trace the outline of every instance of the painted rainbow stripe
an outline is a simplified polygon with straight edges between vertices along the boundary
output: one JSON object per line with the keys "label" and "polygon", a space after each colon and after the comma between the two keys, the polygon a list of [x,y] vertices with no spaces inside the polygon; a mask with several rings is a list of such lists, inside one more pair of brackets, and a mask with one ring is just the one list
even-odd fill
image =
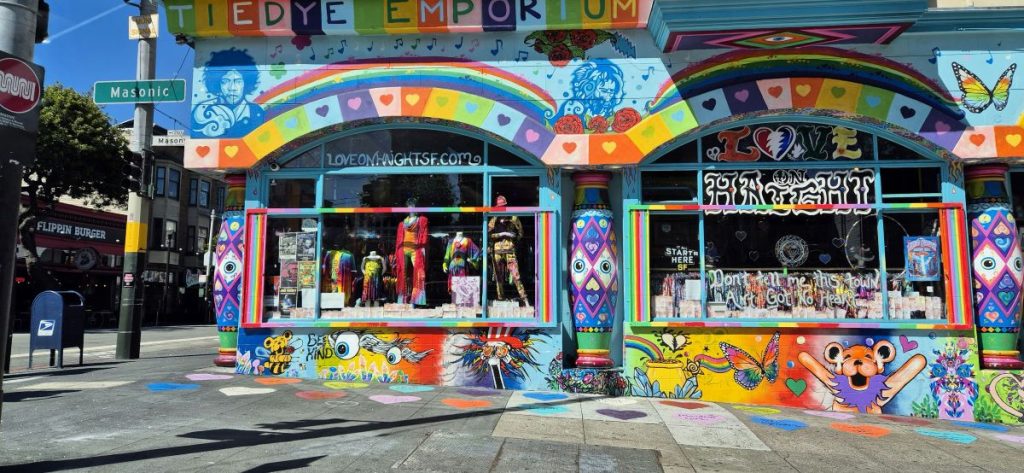
{"label": "painted rainbow stripe", "polygon": [[627,335],[624,337],[625,349],[634,349],[640,351],[651,360],[655,361],[664,359],[664,355],[660,347],[648,339],[634,335]]}
{"label": "painted rainbow stripe", "polygon": [[263,260],[261,256],[265,254],[265,226],[266,216],[255,213],[248,213],[246,217],[246,244],[244,250],[246,255],[247,265],[245,272],[244,286],[249,292],[242,297],[245,305],[242,310],[245,315],[241,317],[244,325],[258,323],[262,310],[262,304],[264,283],[263,278]]}
{"label": "painted rainbow stripe", "polygon": [[556,310],[554,306],[554,281],[552,277],[552,268],[555,264],[553,257],[553,240],[556,236],[553,212],[538,212],[538,221],[535,239],[539,244],[536,259],[536,266],[539,277],[537,281],[537,296],[540,319],[545,324],[553,323]]}
{"label": "painted rainbow stripe", "polygon": [[698,354],[692,359],[702,367],[716,373],[723,373],[733,370],[727,358],[718,358],[703,354]]}
{"label": "painted rainbow stripe", "polygon": [[737,327],[808,328],[882,328],[948,330],[965,330],[973,327],[969,272],[969,258],[966,243],[966,220],[963,203],[936,202],[853,205],[806,205],[797,207],[803,210],[872,209],[877,210],[920,209],[939,210],[940,223],[939,233],[943,248],[943,265],[947,310],[946,323],[921,323],[895,319],[881,321],[835,322],[768,320],[749,319],[743,320],[714,319],[654,320],[651,314],[650,277],[648,266],[648,237],[650,212],[667,211],[690,211],[767,210],[792,209],[796,206],[708,206],[697,204],[655,205],[633,205],[628,208],[630,225],[628,229],[633,240],[631,255],[633,267],[638,269],[627,275],[628,287],[634,288],[635,298],[634,302],[635,316],[629,319],[632,326],[649,328],[670,327]]}

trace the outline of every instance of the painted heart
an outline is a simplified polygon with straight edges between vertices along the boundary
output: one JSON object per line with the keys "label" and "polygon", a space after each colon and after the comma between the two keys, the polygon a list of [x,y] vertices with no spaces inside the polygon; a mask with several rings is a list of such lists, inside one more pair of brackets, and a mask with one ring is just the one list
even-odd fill
{"label": "painted heart", "polygon": [[403,384],[401,385],[394,385],[389,387],[390,390],[403,393],[408,394],[423,392],[428,392],[436,390],[433,386],[417,385],[409,385]]}
{"label": "painted heart", "polygon": [[754,144],[760,151],[774,160],[778,161],[785,157],[791,150],[796,143],[796,132],[794,128],[788,125],[783,125],[773,129],[766,127],[761,127],[756,130],[753,135]]}
{"label": "painted heart", "polygon": [[638,403],[638,401],[634,399],[623,397],[617,398],[609,398],[597,399],[599,403],[607,405],[620,407],[629,405],[633,405]]}
{"label": "painted heart", "polygon": [[301,383],[303,380],[296,378],[281,378],[261,377],[257,377],[252,380],[258,384],[267,385],[279,385],[294,384]]}
{"label": "painted heart", "polygon": [[831,94],[836,98],[840,98],[844,96],[846,92],[846,89],[842,87],[835,86],[830,89]]}
{"label": "painted heart", "polygon": [[1009,428],[1003,425],[979,422],[959,421],[953,421],[951,424],[966,428],[970,428],[998,432],[1008,432]]}
{"label": "painted heart", "polygon": [[701,402],[684,401],[664,400],[659,402],[663,405],[685,409],[692,410],[706,408],[708,404],[700,403]]}
{"label": "painted heart", "polygon": [[612,154],[615,150],[617,147],[617,143],[612,141],[607,141],[603,143],[602,144],[602,148],[606,153],[607,154]]}
{"label": "painted heart", "polygon": [[441,401],[443,404],[460,409],[470,409],[491,407],[491,402],[480,399],[469,399],[447,398]]}
{"label": "painted heart", "polygon": [[544,402],[569,399],[568,395],[560,393],[532,392],[523,393],[523,397]]}
{"label": "painted heart", "polygon": [[793,431],[807,428],[807,424],[800,421],[788,419],[774,419],[756,416],[751,417],[751,421],[763,425],[786,431]]}
{"label": "painted heart", "polygon": [[741,102],[745,102],[749,99],[750,94],[749,90],[745,89],[744,89],[737,91],[733,94],[736,99]]}
{"label": "painted heart", "polygon": [[388,405],[415,402],[422,400],[422,398],[415,396],[382,395],[371,395],[369,399],[382,404]]}
{"label": "painted heart", "polygon": [[597,409],[596,412],[602,415],[620,420],[629,420],[647,417],[646,413],[642,411],[623,409],[624,410],[616,409]]}
{"label": "painted heart", "polygon": [[284,124],[287,128],[291,128],[293,129],[297,127],[298,125],[298,119],[294,117],[287,119]]}
{"label": "painted heart", "polygon": [[540,136],[535,130],[529,129],[525,132],[525,137],[527,142],[529,143],[533,143],[537,141],[540,137]]}
{"label": "painted heart", "polygon": [[798,95],[805,97],[809,95],[812,91],[812,87],[807,84],[801,84],[797,85],[795,89]]}
{"label": "painted heart", "polygon": [[258,136],[258,140],[261,142],[269,142],[272,138],[272,134],[268,132],[266,132]]}
{"label": "painted heart", "polygon": [[970,444],[978,439],[972,435],[960,432],[944,430],[922,428],[918,428],[914,430],[920,434],[926,436],[940,439],[962,444]]}
{"label": "painted heart", "polygon": [[699,414],[680,412],[674,414],[674,417],[685,422],[705,426],[709,426],[721,423],[727,419],[724,416],[716,414]]}
{"label": "painted heart", "polygon": [[993,322],[997,321],[1000,317],[1000,313],[993,311],[986,311],[983,315],[989,322]]}
{"label": "painted heart", "polygon": [[834,247],[838,248],[842,248],[844,247],[846,243],[844,239],[840,238],[836,237],[838,238],[833,238],[831,242]]}
{"label": "painted heart", "polygon": [[221,380],[225,380],[234,378],[234,376],[222,374],[202,373],[192,373],[187,375],[186,374],[186,378],[193,381],[204,381]]}
{"label": "painted heart", "polygon": [[219,391],[228,396],[241,396],[250,395],[269,394],[277,391],[273,388],[261,388],[239,387],[227,387],[219,389]]}
{"label": "painted heart", "polygon": [[456,390],[458,393],[464,395],[477,397],[492,396],[496,395],[500,393],[500,391],[490,389],[478,388],[464,388]]}
{"label": "painted heart", "polygon": [[209,146],[199,146],[197,147],[196,148],[196,154],[200,156],[201,157],[205,157],[210,153],[211,149]]}
{"label": "painted heart", "polygon": [[479,109],[479,105],[475,102],[466,102],[464,106],[465,109],[470,113],[477,113],[475,112]]}
{"label": "painted heart", "polygon": [[650,138],[654,136],[657,130],[654,126],[652,126],[645,128],[640,134],[646,138]]}
{"label": "painted heart", "polygon": [[563,149],[566,153],[571,154],[576,151],[578,145],[574,142],[566,142],[561,145]]}
{"label": "painted heart", "polygon": [[832,258],[830,254],[826,253],[821,253],[818,258],[821,263],[826,265],[830,262]]}
{"label": "painted heart", "polygon": [[591,278],[588,282],[585,287],[586,290],[593,291],[597,291],[601,289],[601,288],[597,280],[593,278]]}
{"label": "painted heart", "polygon": [[443,107],[447,105],[449,101],[449,97],[441,96],[436,99],[436,103],[440,106]]}
{"label": "painted heart", "polygon": [[676,122],[682,122],[685,118],[685,113],[681,110],[675,112],[671,115],[671,119]]}
{"label": "painted heart", "polygon": [[359,97],[355,97],[347,100],[347,106],[352,110],[357,110],[361,107],[362,103],[362,99]]}
{"label": "painted heart", "polygon": [[321,400],[337,399],[345,397],[347,393],[340,391],[299,391],[294,394],[301,399],[316,401]]}
{"label": "painted heart", "polygon": [[768,407],[756,406],[744,406],[734,406],[736,409],[754,414],[761,415],[772,415],[781,413],[781,411],[777,409]]}
{"label": "painted heart", "polygon": [[356,382],[334,381],[328,381],[323,383],[323,386],[333,389],[356,389],[365,388],[369,385],[366,383]]}
{"label": "painted heart", "polygon": [[880,426],[864,425],[835,422],[830,424],[830,427],[835,430],[856,435],[873,438],[877,438],[889,435],[891,430]]}
{"label": "painted heart", "polygon": [[745,240],[747,236],[747,232],[742,230],[739,230],[734,233],[734,237],[739,241],[741,242]]}
{"label": "painted heart", "polygon": [[600,249],[600,245],[594,242],[588,242],[584,244],[584,248],[585,248],[587,252],[593,255],[594,254]]}
{"label": "painted heart", "polygon": [[754,262],[758,261],[759,257],[760,256],[758,251],[754,250],[748,252],[748,259],[752,262]]}
{"label": "painted heart", "polygon": [[1020,145],[1022,141],[1022,135],[1018,134],[1007,134],[1004,139],[1011,147],[1016,147]]}
{"label": "painted heart", "polygon": [[807,382],[802,379],[798,379],[788,378],[785,383],[787,387],[794,395],[798,397],[802,395],[806,390],[807,386]]}
{"label": "painted heart", "polygon": [[877,96],[872,95],[866,97],[865,100],[869,107],[874,108],[880,105],[881,101],[881,98]]}
{"label": "painted heart", "polygon": [[777,98],[781,97],[781,96],[784,91],[783,87],[781,86],[773,86],[768,88],[768,92],[771,97]]}
{"label": "painted heart", "polygon": [[905,119],[909,119],[915,116],[917,112],[913,108],[906,106],[901,106],[900,111],[901,116]]}
{"label": "painted heart", "polygon": [[822,411],[806,410],[802,413],[809,415],[819,417],[827,418],[837,420],[847,420],[855,418],[856,416],[852,414],[840,412],[828,411]]}
{"label": "painted heart", "polygon": [[405,101],[411,106],[415,106],[420,100],[420,96],[417,94],[407,94],[405,97]]}
{"label": "painted heart", "polygon": [[912,351],[918,348],[919,344],[917,341],[913,341],[908,339],[905,335],[900,335],[899,340],[902,350],[905,353]]}
{"label": "painted heart", "polygon": [[594,294],[590,294],[585,297],[585,299],[590,306],[595,306],[600,299],[599,295]]}
{"label": "painted heart", "polygon": [[992,436],[1001,440],[1013,443],[1024,444],[1024,436],[1019,435],[1003,434],[999,434]]}
{"label": "painted heart", "polygon": [[237,154],[239,150],[239,147],[235,145],[228,145],[230,146],[225,146],[224,151],[225,154],[230,158],[234,158]]}
{"label": "painted heart", "polygon": [[972,134],[969,139],[974,145],[979,147],[985,142],[987,138],[984,134]]}
{"label": "painted heart", "polygon": [[1008,305],[1012,302],[1016,295],[1016,292],[1006,291],[1001,291],[996,294],[1000,301],[1002,301],[1004,305]]}
{"label": "painted heart", "polygon": [[391,94],[382,94],[379,98],[380,102],[385,106],[389,106],[393,101],[395,97]]}
{"label": "painted heart", "polygon": [[316,114],[322,117],[326,117],[329,111],[329,106],[325,105],[316,108],[315,111]]}
{"label": "painted heart", "polygon": [[179,390],[194,390],[199,389],[200,385],[196,384],[168,383],[159,382],[157,383],[151,383],[147,384],[147,388],[152,392],[178,391]]}
{"label": "painted heart", "polygon": [[952,129],[951,125],[946,122],[939,120],[941,121],[936,121],[934,125],[934,129],[938,135],[942,135],[947,133],[951,131]]}
{"label": "painted heart", "polygon": [[498,114],[497,118],[497,122],[500,126],[504,126],[508,125],[511,121],[510,117],[504,114]]}
{"label": "painted heart", "polygon": [[717,101],[715,98],[711,98],[702,102],[702,107],[709,111],[713,111],[716,107],[717,105]]}
{"label": "painted heart", "polygon": [[566,413],[570,413],[569,409],[563,406],[551,406],[541,405],[539,406],[524,406],[525,410],[535,414],[546,415],[554,415]]}

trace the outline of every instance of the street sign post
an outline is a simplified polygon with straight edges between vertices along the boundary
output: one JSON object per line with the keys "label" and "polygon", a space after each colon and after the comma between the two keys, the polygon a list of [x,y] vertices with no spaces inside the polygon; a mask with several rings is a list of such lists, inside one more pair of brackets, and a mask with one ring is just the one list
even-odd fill
{"label": "street sign post", "polygon": [[94,102],[101,105],[108,104],[125,104],[175,102],[181,102],[185,100],[185,91],[186,87],[184,79],[166,80],[118,81],[99,81],[95,83],[93,93]]}
{"label": "street sign post", "polygon": [[159,33],[159,16],[155,14],[147,15],[129,16],[129,40],[150,39],[154,39],[158,37]]}

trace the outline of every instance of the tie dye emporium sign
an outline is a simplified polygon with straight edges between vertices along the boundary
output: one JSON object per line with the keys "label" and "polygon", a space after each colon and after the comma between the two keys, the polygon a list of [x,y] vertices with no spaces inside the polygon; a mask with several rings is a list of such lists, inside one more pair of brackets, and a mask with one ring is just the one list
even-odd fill
{"label": "tie dye emporium sign", "polygon": [[570,29],[625,29],[646,27],[653,0],[165,0],[168,31],[195,37],[328,35],[354,35],[502,31],[528,31]]}

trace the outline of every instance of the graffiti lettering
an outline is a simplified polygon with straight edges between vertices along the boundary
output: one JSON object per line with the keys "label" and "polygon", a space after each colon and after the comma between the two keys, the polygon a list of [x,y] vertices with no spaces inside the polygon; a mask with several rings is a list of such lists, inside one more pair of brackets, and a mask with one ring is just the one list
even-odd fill
{"label": "graffiti lettering", "polygon": [[[874,181],[874,171],[865,169],[824,171],[788,170],[771,171],[771,179],[768,183],[765,174],[758,170],[740,171],[706,172],[704,176],[706,203],[713,206],[735,206],[819,204],[869,204],[872,200]],[[773,209],[766,212],[781,215],[797,214],[807,215],[820,213],[820,210]],[[764,213],[764,210],[743,209],[714,211],[711,213]],[[848,209],[844,210],[830,210],[830,212],[864,214],[870,213],[870,209]]]}
{"label": "graffiti lettering", "polygon": [[789,160],[793,161],[859,159],[872,150],[869,135],[863,135],[854,129],[838,126],[810,124],[800,124],[796,125],[783,124],[757,126],[752,132],[749,126],[727,130],[705,137],[703,143],[706,150],[706,158],[711,161],[728,162],[773,161]]}
{"label": "graffiti lettering", "polygon": [[724,304],[728,311],[743,311],[759,309],[785,311],[812,311],[827,310],[856,311],[868,301],[877,299],[880,288],[878,270],[867,273],[835,273],[819,271],[803,273],[759,272],[727,272],[723,270],[709,270],[707,276],[708,303],[713,304]]}

